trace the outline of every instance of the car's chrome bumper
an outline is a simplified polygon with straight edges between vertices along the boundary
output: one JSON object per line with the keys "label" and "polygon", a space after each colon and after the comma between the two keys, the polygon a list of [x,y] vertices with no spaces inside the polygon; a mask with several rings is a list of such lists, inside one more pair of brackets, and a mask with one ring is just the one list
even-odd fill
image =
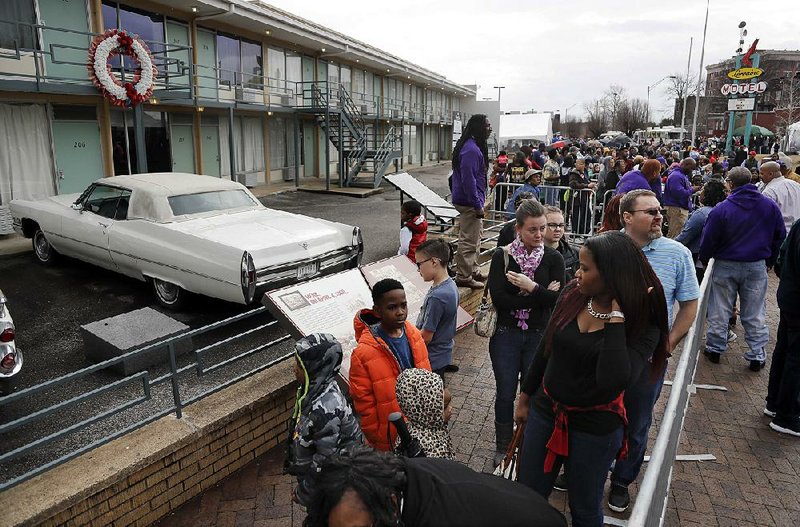
{"label": "car's chrome bumper", "polygon": [[351,269],[357,268],[360,263],[362,254],[357,246],[334,257],[329,257],[338,251],[334,251],[318,257],[320,263],[317,272],[312,276],[307,276],[300,279],[297,278],[297,267],[315,261],[311,258],[307,261],[294,262],[290,273],[286,270],[278,274],[261,274],[262,269],[257,271],[258,279],[254,299],[259,302],[265,292],[326,275],[332,274]]}

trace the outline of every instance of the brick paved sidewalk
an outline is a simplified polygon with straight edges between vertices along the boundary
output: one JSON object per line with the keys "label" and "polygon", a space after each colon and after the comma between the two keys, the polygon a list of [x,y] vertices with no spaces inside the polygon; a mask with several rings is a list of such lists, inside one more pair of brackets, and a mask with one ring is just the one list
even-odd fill
{"label": "brick paved sidewalk", "polygon": [[[762,415],[770,362],[760,373],[750,372],[741,356],[746,346],[741,324],[735,329],[739,337],[717,366],[701,357],[695,382],[727,386],[728,392],[700,390],[692,397],[679,454],[714,454],[717,462],[676,462],[665,524],[688,526],[770,525],[781,526],[800,526],[800,440],[775,433],[768,427],[769,419]],[[282,448],[276,448],[161,521],[160,526],[301,526],[304,515],[300,507],[290,504],[291,477],[281,475],[283,455]],[[493,408],[494,381],[485,340],[468,330],[458,335],[454,361],[461,367],[459,373],[447,374],[447,383],[453,393],[453,417],[451,433],[458,460],[477,470],[491,471],[494,446]],[[775,295],[778,280],[771,274],[768,298],[768,323],[771,334],[768,356],[772,353],[778,317]],[[550,501],[561,510],[567,512],[566,493],[554,492]],[[660,416],[669,395],[669,386],[665,386],[655,413]],[[651,443],[657,432],[657,421],[651,432]],[[617,515],[607,510],[606,514],[623,519],[628,515]],[[677,356],[670,361],[673,371],[677,362]],[[630,491],[634,500],[637,488],[635,484]]]}

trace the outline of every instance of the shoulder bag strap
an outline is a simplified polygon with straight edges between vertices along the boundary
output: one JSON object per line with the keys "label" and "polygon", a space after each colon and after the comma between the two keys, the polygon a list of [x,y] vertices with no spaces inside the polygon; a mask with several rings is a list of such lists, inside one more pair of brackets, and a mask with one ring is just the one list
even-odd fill
{"label": "shoulder bag strap", "polygon": [[[509,259],[508,246],[503,246],[498,248],[503,251],[504,263],[504,274],[508,271]],[[489,292],[489,278],[487,278],[481,300],[482,303],[486,302]]]}

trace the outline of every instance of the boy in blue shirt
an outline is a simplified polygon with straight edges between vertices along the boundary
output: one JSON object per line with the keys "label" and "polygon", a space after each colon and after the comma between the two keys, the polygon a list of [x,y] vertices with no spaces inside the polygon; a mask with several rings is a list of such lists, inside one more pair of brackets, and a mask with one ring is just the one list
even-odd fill
{"label": "boy in blue shirt", "polygon": [[417,249],[415,257],[419,273],[425,281],[433,283],[425,298],[416,323],[427,346],[432,371],[442,376],[445,371],[451,372],[458,371],[457,366],[452,365],[452,353],[457,324],[456,320],[459,298],[456,284],[448,274],[447,267],[450,256],[450,248],[444,240],[438,238],[425,241]]}

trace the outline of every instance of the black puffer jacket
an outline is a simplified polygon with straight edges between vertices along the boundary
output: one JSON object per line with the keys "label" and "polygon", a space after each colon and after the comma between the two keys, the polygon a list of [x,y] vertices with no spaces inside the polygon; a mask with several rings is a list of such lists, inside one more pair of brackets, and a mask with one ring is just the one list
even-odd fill
{"label": "black puffer jacket", "polygon": [[557,250],[563,257],[565,268],[565,276],[567,284],[575,277],[575,273],[579,265],[579,248],[569,243],[564,238],[560,238]]}

